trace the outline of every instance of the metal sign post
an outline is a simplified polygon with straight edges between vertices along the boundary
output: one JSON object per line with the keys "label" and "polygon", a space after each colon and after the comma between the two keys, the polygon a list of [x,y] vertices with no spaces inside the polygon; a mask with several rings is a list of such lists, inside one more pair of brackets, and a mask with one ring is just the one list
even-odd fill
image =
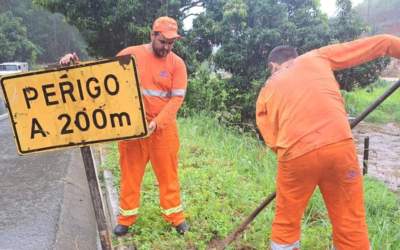
{"label": "metal sign post", "polygon": [[86,175],[88,182],[90,192],[98,229],[101,245],[103,250],[111,250],[112,248],[111,233],[107,225],[104,208],[104,204],[102,199],[101,190],[98,182],[98,178],[91,150],[89,146],[81,147],[81,152],[85,168]]}

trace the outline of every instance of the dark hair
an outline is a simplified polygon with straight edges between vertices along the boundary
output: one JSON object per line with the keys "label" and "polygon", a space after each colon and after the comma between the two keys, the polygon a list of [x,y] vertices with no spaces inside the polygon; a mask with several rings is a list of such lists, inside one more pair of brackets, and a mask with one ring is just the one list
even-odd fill
{"label": "dark hair", "polygon": [[268,64],[273,63],[281,64],[291,59],[298,57],[298,54],[296,48],[288,46],[282,45],[283,46],[278,46],[271,50],[271,51],[268,57],[267,62]]}

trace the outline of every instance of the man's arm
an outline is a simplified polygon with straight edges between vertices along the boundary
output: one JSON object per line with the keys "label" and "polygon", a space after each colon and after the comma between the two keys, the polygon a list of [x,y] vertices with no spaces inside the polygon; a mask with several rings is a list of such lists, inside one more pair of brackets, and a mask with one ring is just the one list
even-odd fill
{"label": "man's arm", "polygon": [[119,56],[132,55],[134,54],[134,50],[132,45],[131,47],[128,47],[123,49],[116,54],[117,58]]}
{"label": "man's arm", "polygon": [[171,98],[154,120],[156,122],[156,126],[161,128],[165,126],[176,118],[176,115],[183,102],[186,93],[187,83],[187,73],[185,64],[183,60],[179,59],[173,73],[173,77],[171,93]]}
{"label": "man's arm", "polygon": [[276,128],[269,120],[267,107],[267,103],[272,95],[266,86],[264,86],[260,91],[256,104],[256,123],[260,133],[263,138],[265,143],[272,151],[276,153],[277,149],[275,144],[276,140],[276,135],[274,135],[274,130],[275,132]]}
{"label": "man's arm", "polygon": [[400,58],[400,38],[392,35],[377,35],[370,37],[364,38],[345,43],[337,44],[324,47],[317,50],[318,53],[329,61],[333,70],[339,70],[356,66],[373,60],[382,56],[388,56]]}

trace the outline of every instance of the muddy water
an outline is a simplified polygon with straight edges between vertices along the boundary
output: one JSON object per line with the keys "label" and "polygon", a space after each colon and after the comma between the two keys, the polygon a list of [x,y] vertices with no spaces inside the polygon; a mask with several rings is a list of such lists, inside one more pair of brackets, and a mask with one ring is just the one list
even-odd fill
{"label": "muddy water", "polygon": [[357,148],[361,166],[362,166],[364,137],[369,136],[369,148],[368,175],[376,178],[384,182],[391,190],[400,191],[400,124],[390,123],[382,125],[371,124],[362,122],[353,129],[353,134],[357,144]]}

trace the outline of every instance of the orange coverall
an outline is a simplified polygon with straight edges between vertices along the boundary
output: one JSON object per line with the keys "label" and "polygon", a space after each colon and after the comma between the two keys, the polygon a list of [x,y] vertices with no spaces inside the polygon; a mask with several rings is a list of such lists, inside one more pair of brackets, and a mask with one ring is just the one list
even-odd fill
{"label": "orange coverall", "polygon": [[123,141],[119,142],[120,163],[121,171],[120,206],[120,214],[118,218],[118,224],[129,226],[135,223],[139,212],[141,184],[146,165],[150,161],[159,183],[161,212],[166,221],[176,226],[184,221],[183,209],[180,198],[180,188],[178,176],[178,159],[179,143],[176,120],[176,115],[183,101],[186,92],[187,82],[187,76],[186,67],[182,59],[171,51],[165,58],[157,58],[152,52],[147,50],[143,44],[126,48],[119,52],[117,56],[126,55],[131,55],[135,57],[145,108],[147,121],[156,120],[157,129],[147,138],[136,140]]}
{"label": "orange coverall", "polygon": [[294,59],[291,63],[283,64],[283,68],[270,77],[261,91],[257,100],[256,117],[258,127],[267,145],[277,153],[278,163],[276,212],[272,228],[271,245],[272,249],[298,249],[300,244],[301,219],[309,199],[318,185],[324,199],[333,228],[333,239],[336,249],[344,250],[349,249],[369,249],[368,233],[365,218],[362,177],[342,96],[334,76],[333,71],[352,67],[385,55],[400,58],[400,38],[388,35],[379,35],[344,43],[324,47],[309,52]]}

